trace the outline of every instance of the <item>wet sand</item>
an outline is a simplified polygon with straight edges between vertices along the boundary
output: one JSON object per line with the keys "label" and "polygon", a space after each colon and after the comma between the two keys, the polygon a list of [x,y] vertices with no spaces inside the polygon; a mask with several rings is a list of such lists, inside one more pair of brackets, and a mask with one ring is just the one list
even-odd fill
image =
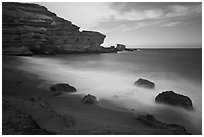
{"label": "wet sand", "polygon": [[[81,101],[81,95],[72,94],[64,96],[50,97],[48,88],[47,90],[38,88],[38,86],[42,81],[35,76],[15,69],[15,67],[13,68],[8,66],[7,60],[12,58],[3,58],[2,83],[2,94],[4,99],[8,96],[18,99],[19,98],[31,96],[37,96],[43,99],[49,103],[52,108],[57,114],[65,116],[70,114],[76,121],[76,125],[70,128],[66,128],[62,131],[54,131],[58,134],[173,134],[172,131],[148,127],[144,125],[138,121],[130,110],[122,111],[116,107],[112,104],[110,104],[111,108],[107,108],[100,106],[100,103],[95,105],[91,105],[85,104]],[[34,119],[39,123],[45,123],[40,119]],[[53,128],[59,129],[55,127],[60,125],[53,124]],[[103,101],[106,105],[110,102]],[[38,113],[39,117],[44,114]],[[32,117],[32,109],[30,113]],[[48,127],[44,126],[45,130]]]}

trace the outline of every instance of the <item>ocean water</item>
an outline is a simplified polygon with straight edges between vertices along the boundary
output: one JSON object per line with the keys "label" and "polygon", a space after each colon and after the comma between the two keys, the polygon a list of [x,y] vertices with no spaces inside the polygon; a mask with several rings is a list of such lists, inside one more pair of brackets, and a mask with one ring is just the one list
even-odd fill
{"label": "ocean water", "polygon": [[[77,88],[77,94],[83,95],[84,94],[91,94],[96,96],[100,100],[102,106],[112,109],[116,109],[118,108],[113,108],[102,100],[106,100],[117,106],[124,109],[118,111],[128,111],[131,109],[135,109],[135,115],[140,114],[147,114],[145,113],[153,114],[158,120],[169,123],[175,123],[183,125],[190,132],[194,134],[201,134],[202,130],[202,49],[173,49],[171,50],[144,50],[132,52],[98,54],[64,55],[46,56],[20,57],[19,59],[21,63],[16,68],[36,75],[41,79],[44,80],[38,87],[48,90],[50,85],[55,83],[66,82]],[[171,90],[177,93],[185,95],[190,97],[193,103],[194,110],[191,111],[178,107],[155,103],[154,98],[163,91],[167,91]],[[154,82],[156,86],[155,90],[150,90],[134,86],[133,83],[140,78],[144,78]]]}

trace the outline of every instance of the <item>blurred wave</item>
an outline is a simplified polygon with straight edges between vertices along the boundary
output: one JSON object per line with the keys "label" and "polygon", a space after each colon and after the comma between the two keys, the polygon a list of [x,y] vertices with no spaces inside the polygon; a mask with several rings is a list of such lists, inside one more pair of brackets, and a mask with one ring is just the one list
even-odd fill
{"label": "blurred wave", "polygon": [[[142,113],[150,113],[169,123],[176,123],[184,125],[187,129],[195,134],[201,134],[202,128],[202,54],[201,50],[158,50],[146,50],[139,52],[130,52],[118,54],[114,54],[68,55],[47,56],[25,57],[21,57],[22,64],[18,66],[18,69],[34,74],[38,75],[38,77],[45,81],[38,87],[42,88],[49,89],[49,86],[53,83],[67,82],[77,88],[77,94],[92,94],[96,96],[100,99],[105,99],[110,101],[120,107],[124,107],[128,109],[134,109]],[[172,90],[178,93],[186,95],[192,99],[195,111],[188,111],[178,107],[172,107],[167,105],[157,104],[154,101],[155,97],[161,92],[166,90]],[[153,81],[156,85],[156,89],[152,91],[147,89],[137,87],[132,84],[140,77]]]}

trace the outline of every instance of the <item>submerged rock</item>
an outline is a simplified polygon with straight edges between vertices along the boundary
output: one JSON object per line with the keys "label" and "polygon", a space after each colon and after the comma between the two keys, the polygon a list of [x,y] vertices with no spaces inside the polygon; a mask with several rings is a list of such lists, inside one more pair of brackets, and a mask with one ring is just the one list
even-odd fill
{"label": "submerged rock", "polygon": [[157,96],[155,99],[155,101],[159,103],[163,103],[175,106],[180,106],[187,109],[193,109],[193,107],[192,102],[190,98],[186,96],[178,94],[172,91],[167,91],[163,92],[158,95]]}
{"label": "submerged rock", "polygon": [[139,79],[133,84],[138,86],[140,87],[143,87],[152,89],[155,88],[155,84],[152,82],[148,80],[140,78],[141,79]]}
{"label": "submerged rock", "polygon": [[184,127],[177,124],[167,124],[159,121],[155,119],[156,118],[152,115],[147,114],[146,116],[140,115],[137,117],[137,121],[138,120],[145,125],[152,128],[157,128],[171,131],[172,132],[176,135],[188,135],[192,134],[188,132]]}
{"label": "submerged rock", "polygon": [[82,100],[83,102],[89,104],[94,104],[98,102],[97,98],[94,96],[89,94],[85,96],[82,98]]}
{"label": "submerged rock", "polygon": [[76,88],[72,86],[68,85],[70,84],[64,83],[59,83],[61,84],[56,84],[51,86],[50,89],[51,91],[51,95],[56,95],[54,96],[59,95],[60,95],[67,92],[73,93],[71,92],[76,92]]}

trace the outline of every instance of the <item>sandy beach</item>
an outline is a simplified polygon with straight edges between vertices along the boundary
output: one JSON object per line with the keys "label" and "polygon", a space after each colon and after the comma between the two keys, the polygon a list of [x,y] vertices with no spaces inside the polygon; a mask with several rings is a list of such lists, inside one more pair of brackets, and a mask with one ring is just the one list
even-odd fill
{"label": "sandy beach", "polygon": [[[14,59],[11,57],[3,57],[3,71],[2,69],[3,77],[3,100],[7,98],[10,102],[16,104],[15,109],[19,109],[24,112],[30,114],[39,125],[48,131],[53,132],[57,134],[174,134],[171,130],[167,130],[149,127],[143,124],[137,120],[135,114],[133,116],[132,110],[123,109],[115,106],[104,100],[95,105],[86,104],[81,101],[82,95],[72,94],[68,94],[64,96],[53,96],[55,97],[49,95],[49,89],[46,90],[38,88],[38,86],[42,81],[35,76],[15,69],[10,67],[7,62],[8,61]],[[59,115],[66,117],[64,118],[71,116],[74,120],[74,126],[65,127],[58,122],[56,122],[57,119],[52,120],[46,119],[50,117],[44,118],[47,112],[41,111],[40,108],[36,107],[29,106],[29,103],[24,104],[21,100],[22,98],[33,97],[38,97],[48,102],[53,111]],[[101,106],[101,103],[111,107],[107,108]],[[3,120],[4,118],[6,113],[3,112]],[[40,113],[36,112],[39,108]]]}
{"label": "sandy beach", "polygon": [[196,2],[119,2],[75,2],[22,2],[2,2],[2,135],[9,135],[192,135],[202,135],[202,28],[202,2]]}

